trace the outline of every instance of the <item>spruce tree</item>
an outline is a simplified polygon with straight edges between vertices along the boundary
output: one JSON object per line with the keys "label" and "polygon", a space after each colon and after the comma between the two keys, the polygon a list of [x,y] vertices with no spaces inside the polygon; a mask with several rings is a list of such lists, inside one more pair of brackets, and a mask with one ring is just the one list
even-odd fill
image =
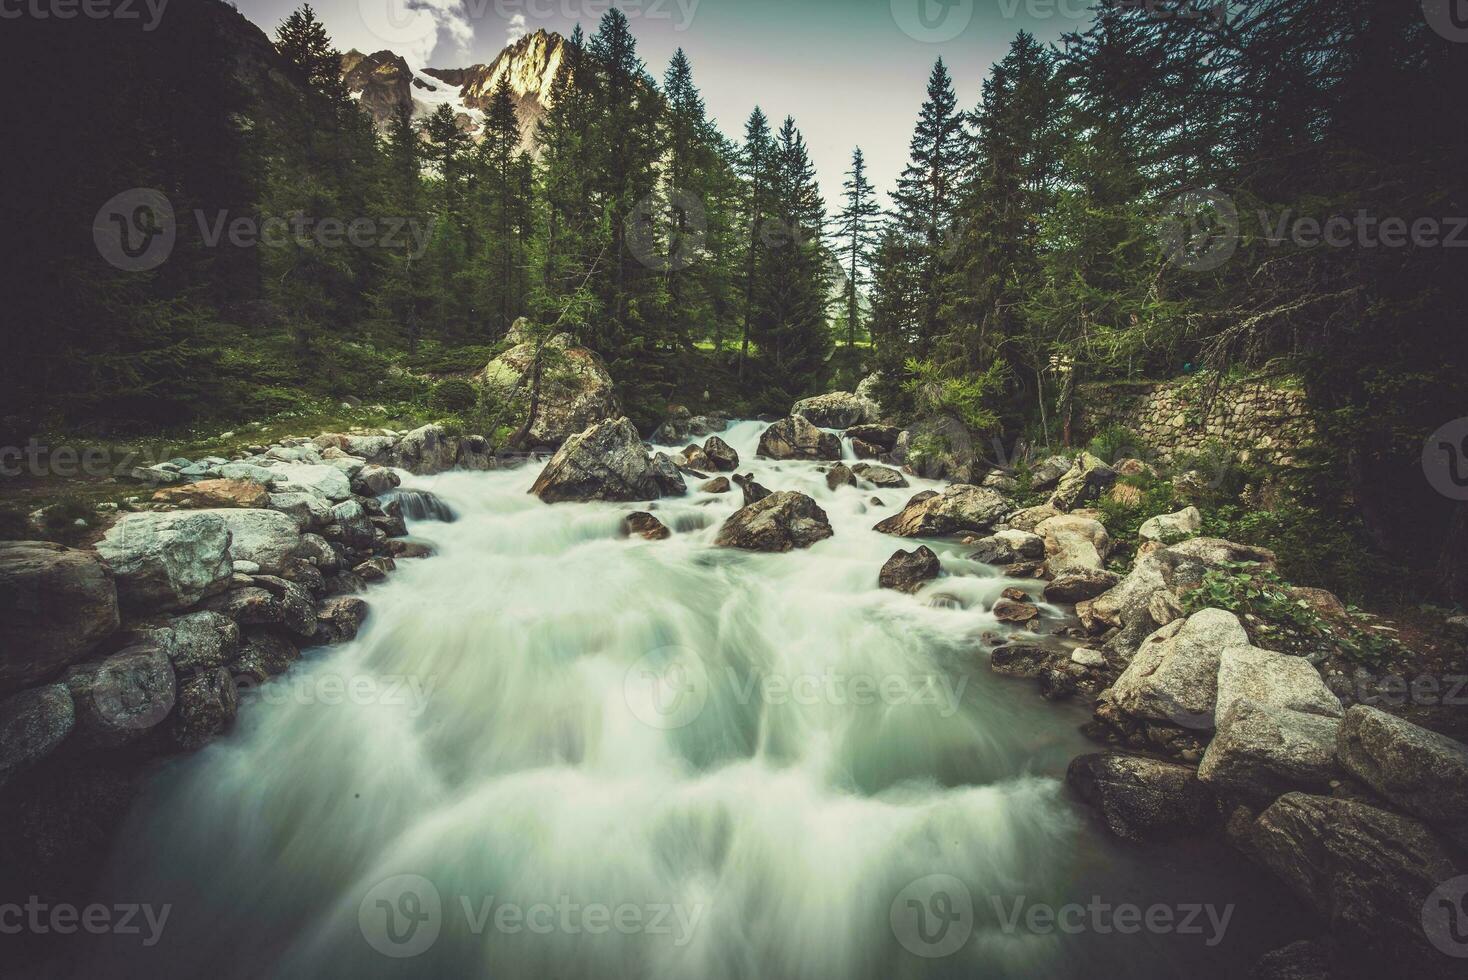
{"label": "spruce tree", "polygon": [[843,208],[837,218],[838,239],[846,275],[845,292],[846,338],[848,348],[854,347],[860,328],[860,298],[863,288],[870,284],[869,267],[876,244],[881,209],[876,200],[875,190],[866,176],[866,163],[860,147],[853,151],[852,166],[843,185],[845,195]]}

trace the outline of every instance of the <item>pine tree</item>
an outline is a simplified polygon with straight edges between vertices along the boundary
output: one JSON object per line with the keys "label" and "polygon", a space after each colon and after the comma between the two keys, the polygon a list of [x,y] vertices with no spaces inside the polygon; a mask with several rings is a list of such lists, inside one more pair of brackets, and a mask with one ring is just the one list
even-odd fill
{"label": "pine tree", "polygon": [[742,288],[743,292],[741,344],[737,375],[742,384],[745,379],[751,339],[766,328],[761,303],[761,281],[769,264],[769,249],[765,241],[766,223],[771,216],[776,159],[776,149],[767,118],[760,108],[755,107],[746,125],[745,139],[739,160],[739,171],[744,184],[743,216],[744,232]]}
{"label": "pine tree", "polygon": [[877,241],[878,220],[882,212],[875,198],[875,190],[866,176],[866,166],[862,150],[858,147],[853,151],[852,166],[843,185],[845,196],[844,206],[837,218],[838,235],[846,273],[845,296],[847,343],[848,348],[854,347],[860,326],[860,298],[863,287],[870,285],[870,264]]}
{"label": "pine tree", "polygon": [[922,288],[921,306],[905,332],[916,356],[925,357],[934,342],[945,330],[946,287],[953,259],[950,243],[958,185],[967,160],[968,148],[950,74],[940,58],[930,74],[925,101],[909,148],[911,159],[900,178],[894,196],[894,222],[909,241],[910,259]]}
{"label": "pine tree", "polygon": [[827,215],[805,141],[792,118],[787,117],[775,141],[771,196],[772,212],[766,242],[773,253],[762,283],[765,314],[759,321],[764,329],[755,339],[760,348],[760,364],[768,390],[763,394],[767,404],[784,405],[807,388],[831,348],[826,306],[829,289],[827,256],[822,236]]}

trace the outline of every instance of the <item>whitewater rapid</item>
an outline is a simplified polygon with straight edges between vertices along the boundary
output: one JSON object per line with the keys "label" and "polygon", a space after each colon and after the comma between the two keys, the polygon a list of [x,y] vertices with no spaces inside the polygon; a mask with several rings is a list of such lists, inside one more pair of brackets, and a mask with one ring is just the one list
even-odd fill
{"label": "whitewater rapid", "polygon": [[[919,490],[828,489],[818,464],[756,460],[760,423],[744,422],[722,434],[764,487],[805,491],[828,513],[835,536],[805,551],[761,556],[712,548],[718,525],[742,503],[740,491],[659,501],[650,509],[676,533],[664,542],[622,537],[621,517],[649,505],[544,505],[527,492],[539,468],[409,478],[445,501],[458,520],[410,522],[412,535],[436,548],[368,592],[372,614],[354,643],[315,651],[243,706],[235,732],[163,773],[131,816],[105,878],[108,896],[173,906],[163,938],[151,948],[104,937],[91,962],[158,977],[598,977],[709,978],[930,977],[1227,976],[1250,957],[1196,936],[1047,931],[1017,925],[1006,910],[1093,900],[1226,902],[1243,888],[1215,852],[1125,850],[1105,840],[1057,779],[1072,756],[1095,749],[1077,733],[1084,709],[1041,702],[1033,684],[991,674],[982,637],[1002,630],[987,610],[1005,587],[1038,585],[1006,579],[953,542],[931,542],[945,573],[915,596],[877,589],[877,571],[894,550],[916,545],[870,530]],[[1242,909],[1229,937],[1259,931]],[[1047,631],[1065,614],[1041,603]]]}

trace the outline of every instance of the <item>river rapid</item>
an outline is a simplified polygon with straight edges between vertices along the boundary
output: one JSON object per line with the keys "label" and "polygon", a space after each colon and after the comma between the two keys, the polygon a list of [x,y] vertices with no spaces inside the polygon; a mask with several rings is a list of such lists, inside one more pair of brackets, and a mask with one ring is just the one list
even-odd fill
{"label": "river rapid", "polygon": [[[818,464],[755,459],[762,423],[741,421],[722,434],[762,485],[809,493],[828,514],[836,535],[805,551],[763,556],[713,548],[713,537],[742,495],[691,493],[650,508],[675,534],[663,542],[621,536],[621,517],[645,505],[543,504],[527,492],[539,468],[409,478],[404,486],[433,491],[458,519],[410,521],[412,535],[437,549],[370,590],[371,615],[354,643],[310,651],[291,673],[248,695],[233,734],[160,773],[130,817],[105,876],[101,900],[170,906],[155,944],[128,935],[97,938],[86,959],[88,975],[179,977],[793,978],[1241,976],[1259,954],[1297,937],[1248,868],[1212,846],[1122,847],[1068,797],[1060,778],[1072,757],[1097,748],[1079,735],[1083,706],[1043,702],[1034,683],[992,675],[981,636],[1006,632],[986,610],[1006,587],[1040,585],[1006,579],[954,542],[931,542],[945,573],[914,597],[876,588],[878,568],[905,541],[870,530],[919,490],[828,489]],[[1046,632],[1068,612],[1042,604]]]}

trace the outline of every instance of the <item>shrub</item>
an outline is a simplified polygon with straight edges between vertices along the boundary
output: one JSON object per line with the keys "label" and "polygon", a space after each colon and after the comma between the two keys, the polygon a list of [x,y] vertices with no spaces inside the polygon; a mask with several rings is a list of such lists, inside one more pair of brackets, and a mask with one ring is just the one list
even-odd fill
{"label": "shrub", "polygon": [[1092,438],[1088,448],[1090,452],[1108,464],[1114,463],[1121,459],[1135,457],[1148,458],[1148,449],[1134,431],[1123,425],[1112,425],[1103,429]]}
{"label": "shrub", "polygon": [[436,410],[451,412],[468,412],[477,406],[479,399],[479,389],[470,381],[460,378],[451,378],[438,383],[433,389],[430,396],[430,406]]}

